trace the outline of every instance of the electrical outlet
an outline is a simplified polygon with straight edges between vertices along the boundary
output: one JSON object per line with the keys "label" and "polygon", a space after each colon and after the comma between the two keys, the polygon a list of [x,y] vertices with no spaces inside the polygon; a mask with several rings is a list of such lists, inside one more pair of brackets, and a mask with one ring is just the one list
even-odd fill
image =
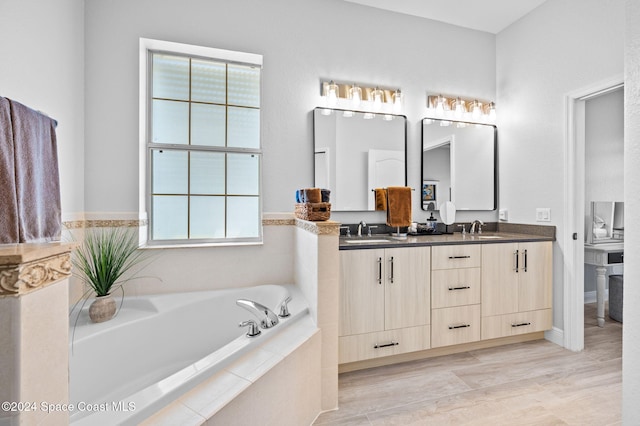
{"label": "electrical outlet", "polygon": [[499,220],[502,221],[508,221],[508,210],[506,209],[499,209]]}
{"label": "electrical outlet", "polygon": [[537,208],[536,211],[536,221],[541,222],[549,222],[551,221],[550,208]]}

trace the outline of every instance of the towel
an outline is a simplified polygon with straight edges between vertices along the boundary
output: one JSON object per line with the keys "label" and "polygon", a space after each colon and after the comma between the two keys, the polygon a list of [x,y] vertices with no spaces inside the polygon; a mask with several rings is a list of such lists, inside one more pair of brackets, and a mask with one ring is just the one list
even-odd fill
{"label": "towel", "polygon": [[0,244],[7,243],[19,243],[18,218],[18,207],[16,195],[14,158],[13,137],[9,100],[0,96],[0,208]]}
{"label": "towel", "polygon": [[411,225],[412,218],[411,195],[411,187],[387,187],[387,225],[394,227],[406,227]]}
{"label": "towel", "polygon": [[320,188],[306,188],[304,191],[306,202],[313,203],[318,203],[322,202],[322,196]]}
{"label": "towel", "polygon": [[55,131],[56,121],[13,100],[9,100],[12,124],[15,167],[15,187],[18,209],[18,225],[20,242],[44,242],[60,240],[61,232],[61,213],[60,190],[57,150],[57,141]]}
{"label": "towel", "polygon": [[386,211],[387,209],[387,193],[386,189],[382,188],[377,188],[374,190],[375,196],[375,210],[378,211]]}

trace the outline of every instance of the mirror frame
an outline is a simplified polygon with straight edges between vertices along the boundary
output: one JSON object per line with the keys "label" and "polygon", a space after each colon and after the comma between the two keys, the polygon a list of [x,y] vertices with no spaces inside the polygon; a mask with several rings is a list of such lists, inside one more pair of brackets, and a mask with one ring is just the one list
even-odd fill
{"label": "mirror frame", "polygon": [[[422,184],[424,180],[424,136],[425,120],[440,121],[448,121],[452,123],[465,123],[469,125],[474,125],[479,124],[484,126],[493,127],[493,160],[494,164],[493,171],[493,209],[479,209],[460,207],[456,204],[456,210],[463,211],[494,211],[497,209],[498,189],[498,143],[497,126],[493,124],[471,122],[460,120],[451,120],[439,118],[425,117],[420,121],[421,127],[420,152],[420,206],[423,211],[429,211],[424,205],[422,201]],[[439,206],[436,206],[436,211],[439,210]]]}
{"label": "mirror frame", "polygon": [[[317,107],[312,110],[312,139],[313,143],[312,147],[313,163],[312,173],[314,177],[314,185],[316,185],[315,181],[316,167],[315,154],[316,142],[315,138],[317,125],[315,117],[316,111],[323,110],[330,110],[336,112],[352,111],[352,112],[361,114],[372,113],[371,111],[367,111],[347,109],[335,108]],[[407,124],[408,120],[405,114],[391,114],[384,112],[375,112],[372,114],[383,114],[404,119],[404,124],[403,128],[404,132],[404,139],[403,143],[404,155],[404,186],[407,186],[408,178],[408,150]],[[338,212],[367,212],[376,211],[367,209],[363,210],[343,210],[339,208],[335,208],[332,202],[331,210]]]}

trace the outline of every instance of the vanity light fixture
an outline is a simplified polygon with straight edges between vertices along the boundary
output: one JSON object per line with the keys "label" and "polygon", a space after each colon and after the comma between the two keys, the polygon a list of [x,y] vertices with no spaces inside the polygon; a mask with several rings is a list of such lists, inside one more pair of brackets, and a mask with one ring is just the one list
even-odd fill
{"label": "vanity light fixture", "polygon": [[457,96],[450,96],[439,94],[437,95],[427,95],[427,116],[432,118],[449,120],[479,122],[480,123],[494,123],[496,118],[495,102],[478,99],[470,99]]}
{"label": "vanity light fixture", "polygon": [[360,86],[356,84],[349,84],[337,83],[332,80],[331,81],[322,83],[321,93],[324,100],[324,105],[328,108],[336,108],[367,112],[393,113],[400,114],[403,102],[403,94],[400,89],[385,89],[378,86],[372,87]]}

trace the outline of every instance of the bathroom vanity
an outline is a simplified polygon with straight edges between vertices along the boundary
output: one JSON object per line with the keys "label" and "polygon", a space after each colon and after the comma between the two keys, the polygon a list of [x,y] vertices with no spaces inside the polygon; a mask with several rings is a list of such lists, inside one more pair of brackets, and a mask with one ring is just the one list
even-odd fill
{"label": "bathroom vanity", "polygon": [[340,238],[340,251],[339,363],[341,372],[367,367],[509,343],[542,338],[542,332],[552,328],[552,236],[497,232],[472,235],[411,236],[405,240],[395,240],[388,237]]}

